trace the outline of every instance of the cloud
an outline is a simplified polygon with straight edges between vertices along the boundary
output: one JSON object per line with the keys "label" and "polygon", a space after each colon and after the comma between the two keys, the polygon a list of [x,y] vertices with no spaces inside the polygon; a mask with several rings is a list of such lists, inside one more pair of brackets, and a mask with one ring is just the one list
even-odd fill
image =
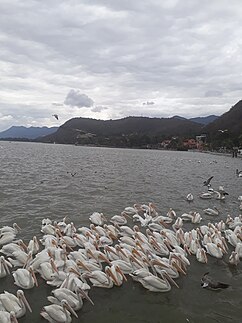
{"label": "cloud", "polygon": [[80,91],[71,89],[67,95],[65,99],[64,104],[73,107],[83,108],[84,107],[91,107],[94,105],[94,101],[85,94],[80,93]]}
{"label": "cloud", "polygon": [[101,106],[96,106],[92,108],[91,111],[94,112],[100,112],[104,110],[107,110],[108,108],[109,107]]}
{"label": "cloud", "polygon": [[5,115],[13,115],[12,123],[24,125],[28,124],[52,126],[55,121],[51,114],[58,113],[63,121],[79,116],[106,119],[137,115],[164,117],[180,114],[186,118],[211,114],[220,115],[225,112],[241,98],[240,72],[242,68],[241,51],[242,41],[241,4],[239,0],[232,1],[229,6],[226,0],[215,1],[203,0],[203,6],[199,0],[167,0],[121,1],[99,0],[67,1],[61,0],[41,1],[27,0],[23,1],[13,0],[11,7],[7,1],[0,1],[0,39],[1,43],[0,60],[1,77],[0,82],[0,111]]}
{"label": "cloud", "polygon": [[214,90],[210,90],[205,93],[205,97],[220,97],[224,94],[220,91]]}

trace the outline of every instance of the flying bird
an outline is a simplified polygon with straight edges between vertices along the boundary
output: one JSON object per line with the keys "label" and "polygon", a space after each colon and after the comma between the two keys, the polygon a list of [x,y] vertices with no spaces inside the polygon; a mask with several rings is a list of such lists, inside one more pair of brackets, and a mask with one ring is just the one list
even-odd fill
{"label": "flying bird", "polygon": [[210,183],[212,179],[214,176],[211,176],[211,177],[207,179],[207,180],[203,182],[203,186],[205,186],[209,187],[212,185]]}
{"label": "flying bird", "polygon": [[229,129],[223,129],[225,130],[219,129],[218,131],[222,133],[229,131],[227,130]]}
{"label": "flying bird", "polygon": [[225,289],[229,287],[230,285],[228,284],[216,281],[212,278],[209,276],[209,272],[206,272],[201,279],[201,284],[202,288],[206,288],[215,290],[220,289]]}
{"label": "flying bird", "polygon": [[51,115],[54,116],[58,121],[59,118],[60,117],[56,114]]}

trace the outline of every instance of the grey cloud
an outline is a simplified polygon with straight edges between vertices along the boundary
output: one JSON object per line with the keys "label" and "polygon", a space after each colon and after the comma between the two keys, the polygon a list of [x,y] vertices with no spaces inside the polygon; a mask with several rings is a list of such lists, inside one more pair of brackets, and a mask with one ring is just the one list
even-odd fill
{"label": "grey cloud", "polygon": [[107,110],[108,108],[104,106],[96,106],[92,108],[91,111],[94,112],[100,112],[104,110]]}
{"label": "grey cloud", "polygon": [[224,94],[220,91],[214,90],[210,90],[205,93],[205,97],[220,97]]}
{"label": "grey cloud", "polygon": [[91,107],[94,105],[94,101],[85,94],[80,93],[80,91],[78,90],[71,89],[67,95],[65,100],[64,103],[65,105],[69,105],[69,106],[82,108],[83,107]]}

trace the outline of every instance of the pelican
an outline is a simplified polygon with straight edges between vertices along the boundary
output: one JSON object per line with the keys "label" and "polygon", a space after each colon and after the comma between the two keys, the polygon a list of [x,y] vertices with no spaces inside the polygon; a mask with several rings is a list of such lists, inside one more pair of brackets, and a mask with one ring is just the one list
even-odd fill
{"label": "pelican", "polygon": [[78,317],[76,313],[71,307],[66,300],[62,300],[61,303],[61,305],[53,304],[52,305],[44,306],[40,314],[43,318],[52,323],[58,322],[59,323],[69,323],[72,321],[71,314],[73,314],[77,319]]}
{"label": "pelican", "polygon": [[211,199],[213,197],[213,193],[209,192],[205,192],[204,194],[204,192],[200,194],[199,197],[203,199]]}
{"label": "pelican", "polygon": [[212,208],[208,208],[203,210],[205,214],[215,216],[219,215],[219,211],[215,205],[213,209]]}
{"label": "pelican", "polygon": [[127,224],[127,219],[126,217],[130,218],[130,216],[124,211],[119,215],[114,215],[110,220],[110,222],[114,224],[115,225],[123,225]]}
{"label": "pelican", "polygon": [[233,250],[229,258],[229,262],[232,266],[233,265],[237,266],[240,261],[238,252],[234,251]]}
{"label": "pelican", "polygon": [[0,322],[3,323],[18,323],[18,321],[16,317],[14,312],[9,312],[11,313],[4,311],[0,311]]}
{"label": "pelican", "polygon": [[[111,278],[113,281],[115,285],[120,286],[121,286],[123,282],[124,281],[122,280],[127,281],[127,279],[124,274],[120,267],[117,265],[111,265],[113,266],[109,267],[111,272],[112,272],[112,274]],[[112,278],[115,277],[115,280]]]}
{"label": "pelican", "polygon": [[162,278],[160,278],[152,274],[142,278],[139,278],[139,282],[143,285],[143,287],[153,292],[166,292],[171,290],[171,286],[169,282],[170,281],[171,282],[179,288],[178,286],[172,278],[164,271],[161,275]]}
{"label": "pelican", "polygon": [[66,300],[71,307],[76,311],[80,310],[81,309],[83,305],[83,301],[81,295],[87,299],[94,305],[93,301],[89,298],[89,297],[81,288],[77,287],[75,293],[70,290],[66,288],[59,288],[52,291],[52,293],[54,296],[55,297],[49,296],[48,299],[49,301],[55,304],[61,305],[61,301],[64,300]]}
{"label": "pelican", "polygon": [[201,247],[197,249],[196,254],[196,258],[199,262],[203,263],[207,263],[208,259],[207,258],[206,251],[202,248]]}
{"label": "pelican", "polygon": [[0,278],[2,278],[8,275],[9,273],[10,275],[10,269],[8,269],[12,267],[12,264],[3,257],[5,256],[1,256],[0,259]]}
{"label": "pelican", "polygon": [[0,245],[4,245],[10,243],[15,239],[16,235],[16,234],[12,232],[7,231],[0,234]]}
{"label": "pelican", "polygon": [[222,245],[218,243],[217,244],[213,243],[208,243],[204,246],[208,254],[216,258],[220,259],[222,258],[225,251]]}
{"label": "pelican", "polygon": [[4,293],[0,294],[0,300],[2,304],[6,311],[15,313],[16,318],[19,318],[25,315],[26,311],[26,306],[31,313],[32,311],[32,310],[22,290],[18,290],[17,292],[17,296],[14,295],[5,291]]}
{"label": "pelican", "polygon": [[[115,284],[118,285],[118,282],[117,282],[115,277],[110,270],[110,268],[109,267],[105,267],[105,272],[98,270],[92,271],[91,273],[87,273],[83,274],[84,278],[88,277],[90,281],[95,287],[112,288],[113,286],[113,281],[115,281]],[[111,278],[112,276],[112,280]]]}
{"label": "pelican", "polygon": [[105,215],[104,217],[103,213],[95,212],[89,217],[89,219],[93,224],[102,226],[106,220]]}
{"label": "pelican", "polygon": [[1,250],[0,248],[0,253],[2,253],[7,256],[11,256],[14,251],[18,251],[19,250],[23,251],[27,251],[27,247],[22,240],[19,240],[15,242],[11,242],[2,246]]}
{"label": "pelican", "polygon": [[24,289],[29,289],[34,287],[35,284],[38,288],[38,283],[34,272],[32,267],[30,267],[27,269],[20,268],[13,272],[14,282],[16,285]]}
{"label": "pelican", "polygon": [[18,225],[17,223],[13,223],[13,226],[12,227],[8,226],[4,226],[1,228],[0,229],[0,234],[8,232],[15,234],[17,234],[21,229]]}

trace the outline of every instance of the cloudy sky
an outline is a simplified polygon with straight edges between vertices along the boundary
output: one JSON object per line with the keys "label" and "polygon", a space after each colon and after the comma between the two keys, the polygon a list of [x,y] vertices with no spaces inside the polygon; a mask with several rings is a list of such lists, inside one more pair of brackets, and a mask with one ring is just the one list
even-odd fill
{"label": "cloudy sky", "polygon": [[[242,6],[239,0],[83,0],[0,0],[0,132],[13,125],[36,126],[59,126],[72,117],[89,117],[99,119],[115,119],[129,116],[169,117],[179,115],[188,118],[213,114],[220,115],[227,111],[241,98],[242,44]],[[59,115],[59,120],[53,117],[53,113]]]}

